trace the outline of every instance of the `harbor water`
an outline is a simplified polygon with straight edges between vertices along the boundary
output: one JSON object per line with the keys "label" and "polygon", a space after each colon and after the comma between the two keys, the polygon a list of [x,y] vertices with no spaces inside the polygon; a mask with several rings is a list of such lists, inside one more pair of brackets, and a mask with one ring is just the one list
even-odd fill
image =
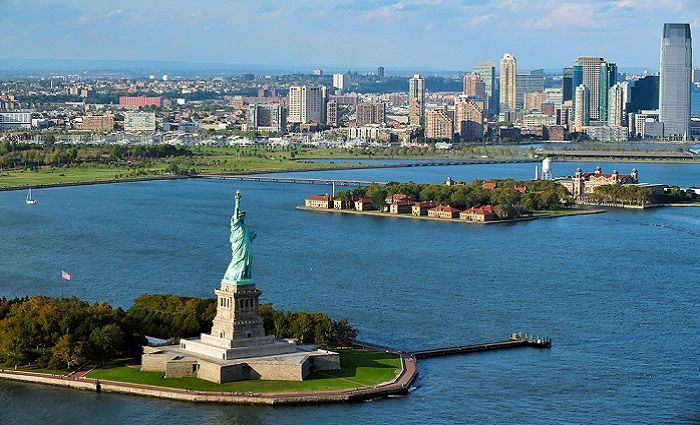
{"label": "harbor water", "polygon": [[[323,311],[335,318],[346,317],[360,330],[361,340],[408,350],[500,340],[519,330],[553,338],[553,347],[547,351],[529,348],[420,360],[416,389],[404,397],[363,403],[298,407],[264,407],[194,404],[110,394],[99,394],[28,384],[0,382],[0,424],[132,424],[189,423],[205,424],[408,423],[698,423],[700,419],[700,260],[700,208],[670,208],[567,217],[509,224],[481,225],[311,212],[295,209],[308,195],[330,192],[329,186],[194,179],[57,188],[34,190],[35,206],[25,205],[26,192],[0,192],[0,296],[53,295],[65,294],[126,307],[141,293],[168,293],[212,298],[230,258],[228,228],[235,189],[241,189],[247,224],[257,232],[253,273],[264,300],[284,310]],[[496,164],[314,172],[303,176],[388,181],[440,182],[449,176],[458,181],[489,177],[532,178],[535,164]],[[700,187],[700,164],[603,164],[605,170],[625,173],[637,166],[642,181]],[[555,163],[555,175],[572,174],[577,165],[591,171],[597,164]],[[61,283],[60,270],[71,272],[73,281]]]}

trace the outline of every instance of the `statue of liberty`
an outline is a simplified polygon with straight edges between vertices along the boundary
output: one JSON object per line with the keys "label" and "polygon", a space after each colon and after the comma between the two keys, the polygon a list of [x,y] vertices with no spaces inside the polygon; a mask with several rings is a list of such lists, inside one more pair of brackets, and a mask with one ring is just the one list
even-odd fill
{"label": "statue of liberty", "polygon": [[252,261],[252,241],[257,236],[256,233],[248,228],[244,221],[245,216],[245,212],[240,210],[240,191],[237,190],[235,196],[235,206],[233,215],[231,219],[231,233],[230,238],[232,253],[232,259],[228,267],[224,276],[224,280],[233,283],[244,281],[248,281],[252,279],[251,265]]}

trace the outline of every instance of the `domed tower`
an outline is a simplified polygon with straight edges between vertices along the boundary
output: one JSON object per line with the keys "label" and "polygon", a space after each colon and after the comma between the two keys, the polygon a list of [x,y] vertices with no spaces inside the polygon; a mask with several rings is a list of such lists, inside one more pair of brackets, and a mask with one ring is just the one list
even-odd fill
{"label": "domed tower", "polygon": [[612,172],[612,175],[613,183],[618,184],[620,180],[619,178],[619,174],[617,170],[615,168]]}
{"label": "domed tower", "polygon": [[582,196],[585,192],[585,180],[583,176],[582,170],[579,166],[576,170],[575,176],[573,180],[573,193],[574,197],[578,197]]}
{"label": "domed tower", "polygon": [[633,183],[638,183],[638,170],[635,168],[633,168],[630,174],[631,179],[635,182]]}
{"label": "domed tower", "polygon": [[601,166],[597,166],[595,169],[595,174],[600,174],[602,173],[602,169]]}

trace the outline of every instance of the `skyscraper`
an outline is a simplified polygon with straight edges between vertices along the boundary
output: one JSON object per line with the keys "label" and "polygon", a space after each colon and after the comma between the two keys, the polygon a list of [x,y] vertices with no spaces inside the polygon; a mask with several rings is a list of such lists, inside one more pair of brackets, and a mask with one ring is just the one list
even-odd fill
{"label": "skyscraper", "polygon": [[288,98],[289,112],[287,121],[291,123],[308,123],[313,122],[322,124],[325,113],[324,97],[322,87],[302,86],[290,86]]}
{"label": "skyscraper", "polygon": [[381,124],[385,122],[386,106],[384,102],[361,102],[356,105],[356,126],[359,127],[371,124]]}
{"label": "skyscraper", "polygon": [[541,93],[544,89],[544,82],[545,78],[543,69],[539,69],[524,73],[516,73],[516,107],[521,110],[524,106],[524,97],[526,93],[531,93],[536,92]]}
{"label": "skyscraper", "polygon": [[455,101],[454,123],[455,129],[455,133],[459,134],[462,140],[481,140],[484,132],[484,111],[481,105],[468,97],[460,96]]}
{"label": "skyscraper", "polygon": [[578,58],[576,64],[582,66],[582,84],[588,88],[590,94],[589,103],[589,115],[590,119],[599,119],[600,91],[600,86],[599,82],[600,78],[600,65],[604,62],[604,58],[600,57],[584,56]]}
{"label": "skyscraper", "polygon": [[431,107],[426,111],[425,124],[425,139],[441,140],[445,139],[450,141],[453,140],[454,134],[454,123],[452,117],[447,112],[446,107]]}
{"label": "skyscraper", "polygon": [[516,58],[509,53],[505,53],[500,62],[500,73],[499,77],[500,81],[500,111],[510,111],[516,109],[516,84],[517,62]]}
{"label": "skyscraper", "polygon": [[499,101],[497,97],[496,87],[495,64],[493,61],[487,61],[479,64],[474,68],[473,72],[479,75],[484,82],[485,87],[487,110],[485,112],[489,115],[493,115],[498,113]]}
{"label": "skyscraper", "polygon": [[627,82],[616,83],[616,84],[608,90],[608,98],[606,103],[608,107],[606,114],[609,127],[610,126],[624,126],[626,123],[626,106],[628,102],[629,88],[629,83]]}
{"label": "skyscraper", "polygon": [[576,87],[574,120],[574,131],[579,132],[583,131],[583,127],[589,125],[590,118],[589,113],[590,92],[589,88],[582,84]]}
{"label": "skyscraper", "polygon": [[570,98],[573,102],[575,99],[575,95],[576,89],[579,85],[583,84],[583,67],[579,64],[575,64],[572,68],[572,84],[571,89]]}
{"label": "skyscraper", "polygon": [[384,67],[380,66],[379,66],[377,70],[377,76],[380,78],[384,78],[385,74],[385,70]]}
{"label": "skyscraper", "polygon": [[415,125],[420,125],[424,123],[425,111],[425,81],[419,74],[415,74],[412,78],[409,79],[409,92],[408,96],[409,108],[409,123]]}
{"label": "skyscraper", "polygon": [[690,24],[680,24],[666,23],[664,27],[661,43],[660,66],[659,119],[663,124],[664,136],[686,136],[690,130],[691,80],[692,60],[692,44]]}
{"label": "skyscraper", "polygon": [[562,101],[573,100],[573,68],[563,68],[562,95]]}
{"label": "skyscraper", "polygon": [[477,97],[486,100],[486,84],[481,78],[479,74],[472,72],[474,73],[466,74],[463,78],[463,94],[467,96]]}
{"label": "skyscraper", "polygon": [[333,77],[333,87],[339,90],[344,90],[345,86],[345,79],[346,75],[342,73],[334,73],[332,79]]}
{"label": "skyscraper", "polygon": [[628,112],[636,113],[642,110],[657,110],[659,107],[659,76],[655,75],[648,75],[638,80],[630,82],[629,104],[627,107]]}
{"label": "skyscraper", "polygon": [[608,101],[609,89],[616,84],[617,72],[617,67],[615,63],[601,62],[599,70],[599,121],[607,121],[608,119],[607,112],[608,114]]}

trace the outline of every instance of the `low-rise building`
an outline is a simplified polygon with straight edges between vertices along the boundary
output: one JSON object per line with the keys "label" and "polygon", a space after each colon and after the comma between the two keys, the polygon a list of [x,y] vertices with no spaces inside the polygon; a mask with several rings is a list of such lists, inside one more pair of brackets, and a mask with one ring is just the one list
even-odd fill
{"label": "low-rise building", "polygon": [[354,201],[355,210],[360,211],[362,211],[375,210],[376,208],[370,199],[362,197]]}
{"label": "low-rise building", "polygon": [[583,130],[591,139],[603,142],[622,142],[628,140],[628,128],[619,126],[584,126]]}
{"label": "low-rise building", "polygon": [[558,179],[557,182],[562,185],[575,197],[584,197],[588,194],[592,193],[598,186],[607,185],[617,185],[638,184],[638,172],[636,168],[633,168],[630,174],[620,174],[616,169],[611,173],[603,173],[599,165],[593,173],[588,172],[584,172],[578,167],[573,178]]}
{"label": "low-rise building", "polygon": [[459,218],[464,220],[482,222],[493,220],[495,220],[497,217],[495,210],[492,205],[487,204],[482,206],[473,207],[459,213]]}
{"label": "low-rise building", "polygon": [[330,209],[334,208],[334,202],[333,198],[329,195],[314,195],[305,199],[305,206],[311,208],[326,209]]}
{"label": "low-rise building", "polygon": [[443,218],[447,219],[452,218],[458,218],[459,216],[460,210],[452,207],[448,205],[439,205],[435,207],[428,210],[428,216],[436,218]]}
{"label": "low-rise building", "polygon": [[427,215],[429,210],[437,206],[439,204],[435,201],[426,201],[422,202],[417,202],[413,204],[411,208],[411,212],[413,216],[422,216]]}
{"label": "low-rise building", "polygon": [[114,128],[114,117],[110,114],[105,115],[87,115],[83,117],[81,129],[86,131],[97,132],[111,132]]}
{"label": "low-rise building", "polygon": [[32,121],[31,112],[0,112],[0,129],[16,129],[20,128],[25,129],[30,129]]}
{"label": "low-rise building", "polygon": [[412,208],[415,203],[416,202],[410,199],[401,200],[392,202],[389,206],[389,211],[391,214],[395,214],[408,213],[412,212]]}
{"label": "low-rise building", "polygon": [[155,131],[156,127],[155,112],[126,112],[124,115],[124,130],[128,132]]}
{"label": "low-rise building", "polygon": [[498,186],[498,182],[496,181],[484,181],[482,184],[482,188],[486,190],[493,190],[497,188]]}
{"label": "low-rise building", "polygon": [[351,209],[354,208],[354,201],[353,199],[349,199],[335,198],[333,201],[333,208],[337,210]]}

